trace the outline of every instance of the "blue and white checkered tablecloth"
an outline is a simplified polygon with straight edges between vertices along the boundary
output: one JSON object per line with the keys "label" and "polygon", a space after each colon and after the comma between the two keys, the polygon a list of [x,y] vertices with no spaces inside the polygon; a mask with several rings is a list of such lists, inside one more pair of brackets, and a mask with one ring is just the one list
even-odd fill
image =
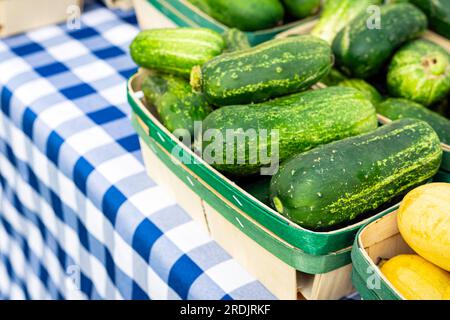
{"label": "blue and white checkered tablecloth", "polygon": [[193,222],[166,193],[146,176],[141,158],[137,137],[130,123],[130,109],[126,100],[126,80],[136,70],[127,53],[129,43],[138,31],[134,14],[113,12],[98,4],[87,4],[87,11],[82,17],[81,29],[71,31],[65,26],[50,26],[0,41],[0,299],[36,299],[47,298],[70,299],[132,299],[211,299],[274,298],[271,294],[245,271]]}

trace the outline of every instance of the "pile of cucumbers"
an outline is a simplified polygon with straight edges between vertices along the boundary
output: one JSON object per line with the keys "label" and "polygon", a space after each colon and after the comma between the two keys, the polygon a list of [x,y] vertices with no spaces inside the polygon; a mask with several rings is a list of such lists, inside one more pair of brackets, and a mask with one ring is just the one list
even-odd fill
{"label": "pile of cucumbers", "polygon": [[[272,40],[251,48],[240,31],[234,30],[224,35],[203,28],[181,28],[142,31],[131,44],[131,55],[137,64],[151,71],[141,85],[147,103],[155,107],[162,123],[171,131],[179,129],[187,130],[193,137],[195,147],[205,152],[214,144],[214,167],[255,193],[257,197],[300,226],[314,230],[328,230],[342,227],[375,213],[433,177],[439,169],[442,157],[441,142],[450,143],[450,120],[432,110],[439,108],[444,115],[448,110],[445,101],[450,91],[450,54],[438,45],[418,38],[428,27],[426,15],[414,5],[405,2],[379,5],[382,27],[376,30],[367,26],[367,7],[378,1],[362,0],[339,0],[341,7],[333,0],[327,0],[320,22],[312,34]],[[231,130],[236,138],[230,155],[229,141],[218,142],[200,135],[194,136],[194,121],[201,121],[203,133],[212,128],[224,136]],[[276,155],[280,165],[271,177],[258,177],[265,165],[261,156],[265,151],[270,156]],[[250,139],[246,134],[250,131],[258,133],[277,131],[277,140]],[[395,121],[379,128],[377,112]],[[388,89],[379,93],[380,82]]]}
{"label": "pile of cucumbers", "polygon": [[320,10],[321,0],[227,0],[187,0],[192,4],[205,13],[219,22],[231,28],[235,28],[244,31],[254,31],[268,29],[280,25],[285,21],[292,19],[302,19],[314,15]]}

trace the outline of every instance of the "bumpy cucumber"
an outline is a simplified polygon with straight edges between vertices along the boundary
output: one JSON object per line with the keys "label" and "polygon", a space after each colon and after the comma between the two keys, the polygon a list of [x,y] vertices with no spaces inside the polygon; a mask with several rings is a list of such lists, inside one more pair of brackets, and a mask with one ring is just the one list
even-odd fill
{"label": "bumpy cucumber", "polygon": [[410,2],[417,6],[426,14],[429,19],[430,25],[433,30],[442,35],[450,39],[450,0],[410,0]]}
{"label": "bumpy cucumber", "polygon": [[203,92],[210,103],[219,106],[237,104],[244,104],[261,102],[268,99],[305,90],[318,81],[331,70],[333,58],[329,45],[324,41],[311,36],[297,36],[272,40],[252,48],[223,55],[210,60],[201,67],[194,68],[191,75],[191,83],[194,89]]}
{"label": "bumpy cucumber", "polygon": [[361,79],[348,79],[340,82],[339,82],[338,86],[349,87],[355,88],[365,95],[367,99],[369,99],[375,106],[382,102],[383,98],[376,88],[372,86],[372,85]]}
{"label": "bumpy cucumber", "polygon": [[245,31],[253,31],[265,29],[273,27],[280,23],[284,15],[284,8],[278,0],[200,0],[187,0],[209,15],[213,18],[229,27],[239,29]]}
{"label": "bumpy cucumber", "polygon": [[313,29],[311,34],[324,40],[331,44],[338,32],[354,19],[358,15],[365,12],[370,5],[377,5],[381,4],[381,0],[333,0],[325,2],[319,21]]}
{"label": "bumpy cucumber", "polygon": [[437,113],[426,108],[422,105],[405,99],[397,99],[391,98],[376,106],[378,113],[392,120],[396,120],[404,118],[410,118],[422,120],[428,123],[436,131],[442,143],[450,144],[450,120],[449,120]]}
{"label": "bumpy cucumber", "polygon": [[[352,88],[338,87],[330,87],[324,89],[309,91],[288,96],[257,104],[223,107],[212,112],[203,122],[203,132],[216,128],[223,138],[227,132],[234,132],[238,141],[246,138],[249,130],[255,130],[258,137],[265,129],[268,139],[256,140],[240,143],[224,140],[217,146],[215,141],[203,141],[203,150],[214,148],[217,152],[213,165],[220,171],[237,176],[243,176],[259,173],[260,167],[268,167],[261,162],[260,154],[273,156],[276,145],[279,150],[278,161],[283,161],[300,152],[308,150],[322,144],[371,131],[377,127],[377,121],[375,108],[360,92]],[[271,140],[270,135],[274,130],[278,130],[278,139]],[[226,144],[230,142],[235,152],[231,152],[231,162],[227,157],[232,149]],[[245,161],[239,162],[239,155],[245,155]]]}
{"label": "bumpy cucumber", "polygon": [[438,45],[425,40],[417,40],[407,44],[403,47],[395,54],[389,67],[387,78],[387,82],[389,91],[392,96],[404,98],[429,106],[443,99],[450,91],[450,54]]}
{"label": "bumpy cucumber", "polygon": [[283,0],[283,2],[289,13],[294,17],[300,19],[311,16],[318,12],[320,8],[320,0]]}
{"label": "bumpy cucumber", "polygon": [[162,123],[171,133],[177,129],[186,129],[192,137],[194,133],[194,122],[203,120],[212,110],[202,95],[193,91],[189,84],[186,80],[170,75],[153,72],[145,79],[142,85],[142,89],[147,103],[154,105],[158,113]]}
{"label": "bumpy cucumber", "polygon": [[400,3],[381,6],[379,20],[375,19],[373,13],[362,13],[343,29],[338,34],[334,40],[332,48],[335,55],[337,65],[345,72],[359,78],[366,78],[373,75],[379,71],[391,56],[395,50],[405,42],[419,36],[427,28],[427,18],[419,9],[408,3]]}
{"label": "bumpy cucumber", "polygon": [[188,78],[192,68],[197,65],[201,65],[212,58],[222,53],[225,48],[225,44],[224,40],[220,34],[211,30],[203,28],[171,28],[169,29],[156,29],[141,31],[132,42],[130,48],[131,58],[140,66],[148,69],[152,69]]}
{"label": "bumpy cucumber", "polygon": [[277,211],[303,227],[314,229],[328,228],[347,223],[361,215],[376,209],[433,177],[438,170],[442,159],[442,151],[438,137],[432,128],[423,121],[411,119],[403,119],[381,127],[373,132],[331,143],[298,155],[283,164],[277,174],[271,180],[271,198]]}

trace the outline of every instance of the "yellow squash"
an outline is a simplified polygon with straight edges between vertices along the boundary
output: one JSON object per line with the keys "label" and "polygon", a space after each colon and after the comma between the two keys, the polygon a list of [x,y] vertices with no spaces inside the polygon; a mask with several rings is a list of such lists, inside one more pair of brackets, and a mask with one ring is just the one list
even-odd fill
{"label": "yellow squash", "polygon": [[450,286],[448,286],[447,289],[444,294],[443,299],[444,300],[450,300]]}
{"label": "yellow squash", "polygon": [[408,300],[442,300],[448,297],[448,292],[450,285],[450,273],[436,266],[419,256],[415,255],[400,255],[395,257],[384,263],[381,267],[381,271],[393,286]]}
{"label": "yellow squash", "polygon": [[445,270],[450,271],[450,183],[433,183],[419,187],[408,193],[402,202],[398,214],[398,227],[403,238],[414,251],[424,258]]}

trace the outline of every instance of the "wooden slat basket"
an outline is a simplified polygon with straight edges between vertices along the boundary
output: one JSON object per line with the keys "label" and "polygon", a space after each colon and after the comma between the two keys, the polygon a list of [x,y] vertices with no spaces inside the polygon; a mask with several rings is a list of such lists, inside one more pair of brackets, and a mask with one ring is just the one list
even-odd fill
{"label": "wooden slat basket", "polygon": [[[362,226],[396,209],[394,206],[371,217],[347,227],[329,232],[315,232],[300,227],[256,199],[209,165],[184,145],[162,125],[157,118],[144,103],[140,86],[147,72],[142,70],[130,79],[128,85],[128,100],[133,109],[133,124],[139,135],[146,168],[151,178],[169,190],[181,206],[210,233],[213,238],[280,299],[297,299],[297,293],[308,299],[336,299],[352,292],[350,277],[351,266],[350,251],[355,235]],[[174,156],[173,151],[176,146],[178,151]]]}
{"label": "wooden slat basket", "polygon": [[352,261],[353,265],[352,280],[354,285],[363,299],[370,300],[405,300],[402,296],[384,276],[378,267],[378,265],[382,260],[389,259],[401,254],[410,254],[415,252],[406,244],[399,232],[397,222],[397,210],[369,224],[360,231],[357,236],[352,251]]}

